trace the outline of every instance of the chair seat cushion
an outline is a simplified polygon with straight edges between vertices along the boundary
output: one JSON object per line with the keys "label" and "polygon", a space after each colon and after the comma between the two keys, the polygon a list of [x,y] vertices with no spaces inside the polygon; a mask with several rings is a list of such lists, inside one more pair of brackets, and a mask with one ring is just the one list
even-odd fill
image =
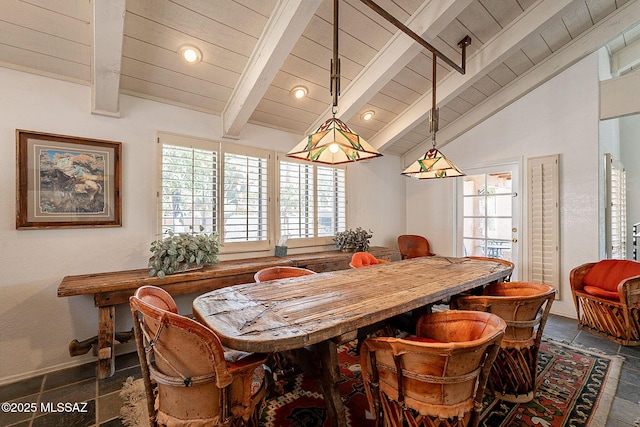
{"label": "chair seat cushion", "polygon": [[583,291],[591,295],[598,297],[619,301],[619,293],[617,292],[608,291],[600,287],[587,285],[583,289]]}
{"label": "chair seat cushion", "polygon": [[640,263],[627,260],[601,260],[593,266],[589,272],[585,275],[583,280],[584,284],[589,286],[598,287],[607,291],[617,293],[617,285],[623,280],[631,277],[640,275]]}

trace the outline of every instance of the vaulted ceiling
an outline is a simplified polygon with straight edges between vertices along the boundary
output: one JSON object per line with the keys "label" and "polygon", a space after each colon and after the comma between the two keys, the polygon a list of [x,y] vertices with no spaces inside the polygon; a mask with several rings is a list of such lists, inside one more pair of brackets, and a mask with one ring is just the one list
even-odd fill
{"label": "vaulted ceiling", "polygon": [[[92,86],[92,105],[86,111],[119,117],[119,94],[127,94],[221,115],[225,137],[239,137],[248,122],[306,135],[331,115],[329,68],[332,55],[333,0],[1,0],[0,5],[0,65]],[[466,74],[460,74],[443,61],[437,61],[437,101],[440,111],[439,145],[453,139],[600,47],[609,47],[614,74],[636,71],[640,52],[640,0],[376,0],[378,4],[459,65],[460,59],[459,41],[468,34],[473,40],[467,50]],[[339,26],[342,87],[337,116],[384,153],[403,155],[429,139],[427,117],[431,104],[431,53],[358,0],[341,0]],[[176,53],[186,43],[202,50],[202,62],[188,65]],[[301,100],[291,96],[291,88],[305,86],[309,95]],[[373,120],[361,120],[362,112],[375,111]]]}

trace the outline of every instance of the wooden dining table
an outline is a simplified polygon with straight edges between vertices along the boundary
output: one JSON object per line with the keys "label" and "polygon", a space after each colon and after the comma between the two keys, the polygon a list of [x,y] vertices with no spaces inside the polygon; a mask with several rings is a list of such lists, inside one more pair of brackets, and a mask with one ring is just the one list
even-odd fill
{"label": "wooden dining table", "polygon": [[356,269],[329,272],[259,283],[249,283],[211,291],[196,298],[193,303],[193,313],[200,322],[209,326],[220,338],[223,345],[233,349],[251,352],[287,352],[293,354],[306,373],[316,377],[324,395],[332,426],[347,426],[344,407],[338,391],[337,383],[340,378],[337,350],[339,344],[355,339],[376,325],[382,324],[395,316],[414,310],[420,310],[458,294],[506,278],[511,272],[511,268],[501,263],[485,260],[434,256],[410,259]]}

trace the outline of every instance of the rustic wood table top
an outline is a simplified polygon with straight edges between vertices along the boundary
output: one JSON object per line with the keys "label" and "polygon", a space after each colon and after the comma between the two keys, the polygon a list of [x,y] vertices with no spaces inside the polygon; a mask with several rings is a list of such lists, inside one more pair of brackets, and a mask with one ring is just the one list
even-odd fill
{"label": "rustic wood table top", "polygon": [[193,303],[194,315],[218,334],[223,344],[230,348],[252,352],[274,352],[294,349],[336,338],[353,339],[357,330],[405,312],[429,305],[470,289],[502,279],[511,273],[511,267],[491,261],[436,256],[411,259],[362,268],[322,273],[300,277],[240,285],[211,291],[196,298]]}

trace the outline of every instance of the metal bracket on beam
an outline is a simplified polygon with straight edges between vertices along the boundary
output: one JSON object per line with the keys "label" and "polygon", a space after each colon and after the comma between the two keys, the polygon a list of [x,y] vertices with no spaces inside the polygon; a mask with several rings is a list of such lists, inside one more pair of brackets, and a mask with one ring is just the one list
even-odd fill
{"label": "metal bracket on beam", "polygon": [[431,52],[436,56],[440,58],[450,66],[460,73],[464,75],[466,66],[466,47],[471,44],[471,39],[467,34],[458,44],[462,51],[461,54],[461,67],[447,57],[441,52],[424,39],[401,22],[388,12],[371,0],[361,0],[361,2],[368,6],[379,15],[384,18],[395,26],[400,30],[409,36]]}

